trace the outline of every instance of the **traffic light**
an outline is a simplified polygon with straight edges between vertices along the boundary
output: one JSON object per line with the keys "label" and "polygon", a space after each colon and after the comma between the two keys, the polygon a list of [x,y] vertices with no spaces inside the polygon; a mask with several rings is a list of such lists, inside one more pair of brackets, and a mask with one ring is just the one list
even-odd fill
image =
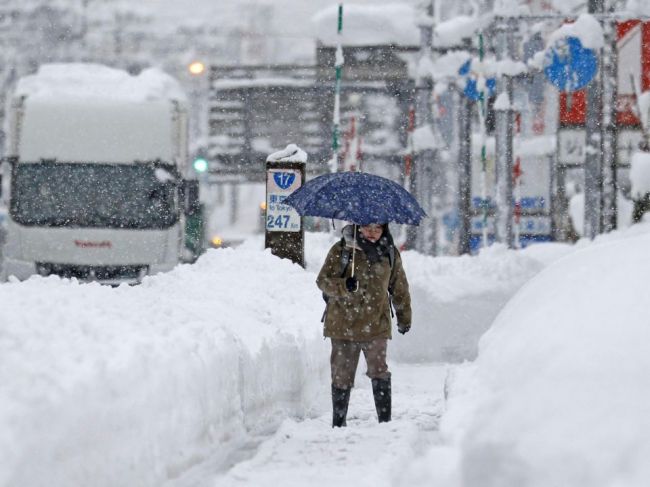
{"label": "traffic light", "polygon": [[201,173],[205,172],[208,168],[208,161],[203,157],[199,156],[194,159],[193,163],[193,167],[194,169],[197,173]]}

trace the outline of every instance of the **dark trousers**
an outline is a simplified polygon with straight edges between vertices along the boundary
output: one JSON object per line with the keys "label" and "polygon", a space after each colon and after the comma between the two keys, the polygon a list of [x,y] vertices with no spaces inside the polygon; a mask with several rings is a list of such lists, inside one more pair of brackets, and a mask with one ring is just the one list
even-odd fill
{"label": "dark trousers", "polygon": [[387,346],[387,339],[376,339],[368,341],[356,341],[331,339],[332,347],[330,362],[331,366],[332,385],[340,389],[351,389],[354,385],[354,380],[361,350],[363,351],[367,366],[367,370],[366,375],[371,379],[389,379],[391,376],[386,362]]}

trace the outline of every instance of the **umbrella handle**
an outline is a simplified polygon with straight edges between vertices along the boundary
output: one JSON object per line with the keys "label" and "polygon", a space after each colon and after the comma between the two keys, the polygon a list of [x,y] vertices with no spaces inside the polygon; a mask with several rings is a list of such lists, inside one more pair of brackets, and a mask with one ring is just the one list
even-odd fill
{"label": "umbrella handle", "polygon": [[353,248],[352,256],[352,260],[351,277],[354,277],[355,267],[355,258],[356,240],[356,236],[357,226],[358,225],[354,224],[353,229],[354,229],[353,234],[354,235],[352,248]]}

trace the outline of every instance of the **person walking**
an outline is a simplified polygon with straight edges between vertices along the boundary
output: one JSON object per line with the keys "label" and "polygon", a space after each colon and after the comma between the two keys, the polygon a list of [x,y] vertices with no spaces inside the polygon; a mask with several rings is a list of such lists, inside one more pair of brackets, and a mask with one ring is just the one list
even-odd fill
{"label": "person walking", "polygon": [[345,427],[350,393],[353,386],[360,353],[363,352],[367,366],[367,375],[371,380],[375,405],[379,423],[391,421],[391,374],[387,365],[387,342],[391,337],[392,307],[395,311],[398,331],[405,335],[411,328],[411,306],[408,282],[403,268],[400,254],[394,243],[387,224],[378,223],[366,225],[347,225],[342,232],[342,239],[331,248],[317,278],[317,285],[322,292],[327,302],[324,318],[324,335],[331,339],[331,389],[333,409],[333,427]]}

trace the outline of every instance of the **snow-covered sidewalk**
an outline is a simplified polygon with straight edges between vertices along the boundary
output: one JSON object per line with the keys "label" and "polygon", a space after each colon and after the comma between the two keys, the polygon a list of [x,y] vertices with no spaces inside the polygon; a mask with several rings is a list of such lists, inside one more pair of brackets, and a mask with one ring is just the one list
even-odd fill
{"label": "snow-covered sidewalk", "polygon": [[[288,418],[273,436],[261,444],[254,457],[237,465],[219,478],[206,478],[205,482],[193,487],[226,487],[245,486],[268,487],[340,486],[371,487],[392,486],[404,467],[435,441],[439,419],[442,412],[444,383],[447,372],[446,365],[419,365],[393,364],[393,422],[378,424],[371,389],[360,376],[352,393],[347,428],[331,429],[331,412],[317,418],[298,422]],[[175,487],[191,487],[178,483]]]}

